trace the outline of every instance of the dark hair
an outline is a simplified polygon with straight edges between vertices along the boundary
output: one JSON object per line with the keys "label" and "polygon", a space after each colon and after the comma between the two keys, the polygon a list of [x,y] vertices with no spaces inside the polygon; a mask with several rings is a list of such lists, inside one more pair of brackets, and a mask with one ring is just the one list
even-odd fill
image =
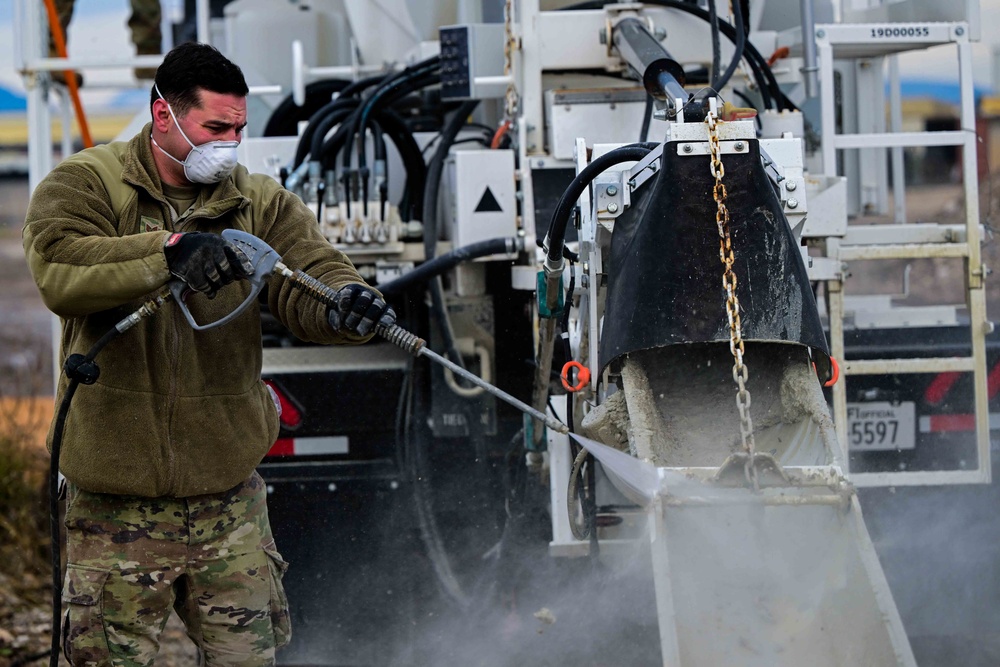
{"label": "dark hair", "polygon": [[194,42],[187,42],[177,46],[167,53],[155,74],[155,87],[151,90],[150,107],[158,99],[157,88],[177,116],[182,116],[192,108],[201,106],[200,90],[205,90],[216,93],[248,96],[249,89],[241,69],[211,45]]}

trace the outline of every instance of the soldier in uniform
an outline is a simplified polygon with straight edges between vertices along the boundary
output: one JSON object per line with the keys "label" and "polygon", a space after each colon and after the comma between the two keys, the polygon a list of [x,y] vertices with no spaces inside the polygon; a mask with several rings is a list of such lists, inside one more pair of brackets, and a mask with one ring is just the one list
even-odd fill
{"label": "soldier in uniform", "polygon": [[[161,53],[162,45],[161,23],[162,15],[160,0],[130,0],[132,12],[128,21],[132,41],[136,48],[136,55],[155,55]],[[64,36],[68,36],[68,28],[72,18],[75,0],[55,0],[55,7]],[[155,68],[136,68],[134,72],[137,79],[152,80],[156,72]],[[49,57],[58,57],[53,37],[50,31],[49,40]],[[53,79],[65,84],[63,71],[52,71]],[[82,83],[82,79],[78,76],[78,83]]]}
{"label": "soldier in uniform", "polygon": [[[291,627],[281,579],[286,566],[275,545],[267,518],[265,485],[254,469],[278,436],[279,404],[260,376],[262,357],[259,306],[254,306],[224,326],[195,332],[177,309],[168,306],[107,345],[100,356],[100,377],[76,393],[65,424],[60,469],[68,481],[66,517],[68,565],[63,590],[67,611],[64,651],[73,665],[153,665],[159,636],[173,608],[210,666],[274,665],[275,649],[288,641]],[[22,236],[27,259],[45,304],[62,319],[62,354],[85,353],[107,331],[173,277],[200,293],[186,300],[198,322],[209,322],[234,309],[250,293],[237,254],[219,234],[230,227],[253,233],[273,247],[288,266],[299,268],[337,291],[336,307],[325,308],[278,276],[270,279],[268,309],[298,338],[319,343],[359,344],[369,340],[377,324],[392,325],[396,316],[376,291],[366,285],[348,258],[321,237],[312,211],[270,177],[250,173],[236,162],[236,149],[246,123],[248,86],[240,69],[211,46],[187,42],[170,51],[157,71],[151,97],[152,120],[134,138],[85,150],[64,160],[35,188]],[[63,377],[57,401],[68,388]]]}

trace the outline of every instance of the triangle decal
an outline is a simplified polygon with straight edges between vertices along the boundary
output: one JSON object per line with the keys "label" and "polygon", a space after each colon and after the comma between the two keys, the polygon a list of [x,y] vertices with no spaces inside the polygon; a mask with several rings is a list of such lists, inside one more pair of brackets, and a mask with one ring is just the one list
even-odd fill
{"label": "triangle decal", "polygon": [[502,212],[503,210],[501,206],[489,187],[487,186],[474,211],[475,213],[486,212]]}

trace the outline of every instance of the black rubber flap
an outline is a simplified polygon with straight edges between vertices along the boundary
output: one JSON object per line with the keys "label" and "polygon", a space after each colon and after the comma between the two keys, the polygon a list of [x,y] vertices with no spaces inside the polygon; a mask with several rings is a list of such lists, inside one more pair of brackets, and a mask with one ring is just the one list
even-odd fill
{"label": "black rubber flap", "polygon": [[[730,340],[715,202],[712,194],[714,183],[708,156],[678,156],[676,142],[664,146],[663,165],[653,183],[647,183],[634,205],[616,220],[607,266],[608,282],[607,304],[600,346],[601,369],[625,354],[674,344]],[[749,153],[723,155],[730,221],[743,340],[748,341],[782,341],[811,347],[823,378],[829,371],[829,350],[800,251],[760,160],[758,141],[749,141]]]}

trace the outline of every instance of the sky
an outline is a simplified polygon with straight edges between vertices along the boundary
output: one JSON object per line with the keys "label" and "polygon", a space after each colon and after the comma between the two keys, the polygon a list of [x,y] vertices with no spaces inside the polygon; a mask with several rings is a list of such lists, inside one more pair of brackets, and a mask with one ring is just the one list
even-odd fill
{"label": "sky", "polygon": [[[133,52],[126,23],[129,10],[129,0],[77,0],[74,18],[69,29],[70,53],[125,57]],[[938,96],[947,96],[949,89],[935,84],[953,84],[958,79],[953,48],[947,47],[928,51],[904,54],[901,58],[901,72],[905,83],[904,90],[936,90]],[[24,94],[23,81],[16,70],[13,31],[14,3],[24,0],[0,0],[0,112],[6,104],[18,104],[17,96]],[[973,45],[976,88],[983,92],[992,92],[992,50],[1000,47],[1000,31],[991,31],[986,27],[1000,25],[1000,0],[980,0],[981,22],[983,29],[982,41]],[[130,93],[113,92],[106,86],[132,81],[127,70],[92,70],[87,73],[87,84],[83,90],[83,102],[89,108],[137,104],[141,106],[146,93],[134,90]],[[184,0],[162,0],[165,14],[179,13]]]}

